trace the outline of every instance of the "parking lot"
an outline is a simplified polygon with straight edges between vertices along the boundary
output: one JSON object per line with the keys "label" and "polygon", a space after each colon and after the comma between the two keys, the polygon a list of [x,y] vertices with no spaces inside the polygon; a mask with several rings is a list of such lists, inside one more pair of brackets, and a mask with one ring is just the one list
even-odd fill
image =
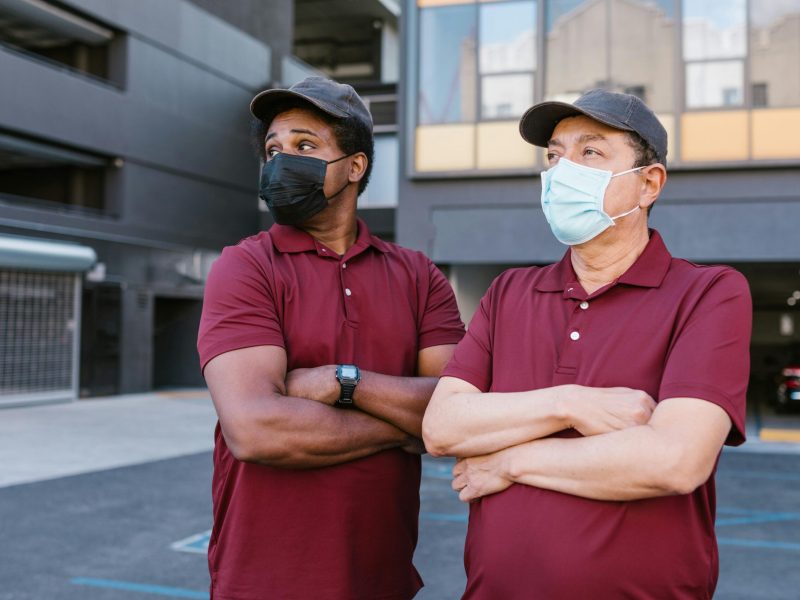
{"label": "parking lot", "polygon": [[[207,450],[187,455],[0,487],[0,600],[40,600],[54,598],[69,600],[132,600],[152,598],[207,598],[208,578],[203,550],[210,524],[211,453]],[[771,447],[756,446],[750,451],[725,451],[721,460],[718,477],[718,530],[721,560],[720,580],[716,599],[800,599],[800,571],[795,567],[800,556],[800,455],[787,445],[788,452],[774,453]],[[424,458],[419,545],[415,561],[427,585],[417,597],[426,600],[459,598],[464,584],[461,556],[466,522],[466,510],[449,488],[450,461]],[[0,448],[3,459],[9,459],[8,448]],[[653,549],[653,559],[658,560],[658,547]],[[16,450],[24,461],[24,448]],[[54,450],[53,465],[60,461]]]}

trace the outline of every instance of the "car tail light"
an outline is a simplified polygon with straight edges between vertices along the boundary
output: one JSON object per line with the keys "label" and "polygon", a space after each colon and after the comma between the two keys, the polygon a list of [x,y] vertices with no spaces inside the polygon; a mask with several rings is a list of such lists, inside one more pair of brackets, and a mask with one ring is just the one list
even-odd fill
{"label": "car tail light", "polygon": [[785,382],[786,388],[793,389],[795,389],[800,388],[800,379],[792,378],[791,379],[787,379]]}

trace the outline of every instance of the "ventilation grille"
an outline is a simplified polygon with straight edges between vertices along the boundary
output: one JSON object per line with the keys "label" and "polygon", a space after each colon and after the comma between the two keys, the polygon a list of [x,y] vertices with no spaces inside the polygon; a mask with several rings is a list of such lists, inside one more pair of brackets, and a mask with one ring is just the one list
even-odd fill
{"label": "ventilation grille", "polygon": [[0,403],[10,396],[22,397],[26,395],[59,392],[71,393],[73,389],[74,343],[76,317],[75,274],[47,273],[0,270]]}

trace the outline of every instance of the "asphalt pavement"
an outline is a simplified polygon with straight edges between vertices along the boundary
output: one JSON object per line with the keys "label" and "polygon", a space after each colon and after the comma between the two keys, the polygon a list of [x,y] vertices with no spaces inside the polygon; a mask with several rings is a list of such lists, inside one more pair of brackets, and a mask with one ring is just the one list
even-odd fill
{"label": "asphalt pavement", "polygon": [[[214,415],[207,393],[197,390],[168,394],[154,394],[84,401],[68,405],[0,410],[0,600],[156,600],[160,598],[208,598],[208,577],[204,551],[211,522],[210,487]],[[752,442],[744,450],[724,451],[719,467],[717,532],[720,544],[720,579],[716,598],[726,600],[800,600],[800,453],[797,445]],[[450,489],[449,472],[453,461],[424,457],[421,493],[420,539],[415,562],[427,585],[416,598],[423,600],[459,599],[465,581],[461,562],[467,511]]]}

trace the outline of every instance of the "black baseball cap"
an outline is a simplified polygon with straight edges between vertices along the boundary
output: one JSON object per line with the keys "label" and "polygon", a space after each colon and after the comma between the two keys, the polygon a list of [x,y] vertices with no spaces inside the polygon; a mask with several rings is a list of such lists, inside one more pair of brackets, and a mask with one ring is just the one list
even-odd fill
{"label": "black baseball cap", "polygon": [[250,111],[257,118],[269,124],[284,101],[291,99],[300,99],[309,103],[326,114],[338,119],[353,117],[357,119],[372,130],[373,126],[372,116],[363,101],[352,86],[336,82],[326,78],[312,75],[287,89],[273,89],[262,91],[253,98],[250,105]]}
{"label": "black baseball cap", "polygon": [[666,165],[667,147],[667,132],[650,108],[637,96],[598,89],[593,89],[583,94],[572,104],[554,101],[546,101],[535,105],[526,111],[520,121],[519,127],[522,138],[533,145],[546,147],[558,122],[567,117],[584,115],[616,129],[635,132],[653,148],[660,163]]}

